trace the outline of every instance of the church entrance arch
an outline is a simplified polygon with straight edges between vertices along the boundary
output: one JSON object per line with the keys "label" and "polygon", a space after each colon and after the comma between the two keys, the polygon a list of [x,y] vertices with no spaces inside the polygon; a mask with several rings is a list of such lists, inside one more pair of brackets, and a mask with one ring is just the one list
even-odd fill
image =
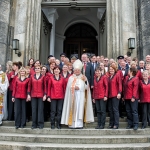
{"label": "church entrance arch", "polygon": [[91,26],[85,23],[78,23],[69,27],[66,31],[64,35],[66,38],[64,42],[64,51],[67,55],[69,57],[73,54],[79,55],[77,56],[80,58],[83,53],[87,53],[91,55],[92,54],[98,54],[98,42],[96,38],[97,34],[96,30]]}

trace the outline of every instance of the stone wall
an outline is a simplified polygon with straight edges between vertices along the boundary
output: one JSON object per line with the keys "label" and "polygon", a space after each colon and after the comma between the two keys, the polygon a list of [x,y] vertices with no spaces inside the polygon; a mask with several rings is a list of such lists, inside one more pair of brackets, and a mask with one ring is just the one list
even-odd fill
{"label": "stone wall", "polygon": [[139,59],[144,59],[146,55],[150,54],[150,1],[148,0],[137,0],[138,14],[138,20],[137,29],[139,30],[138,39],[139,42],[137,46],[138,46],[138,53]]}

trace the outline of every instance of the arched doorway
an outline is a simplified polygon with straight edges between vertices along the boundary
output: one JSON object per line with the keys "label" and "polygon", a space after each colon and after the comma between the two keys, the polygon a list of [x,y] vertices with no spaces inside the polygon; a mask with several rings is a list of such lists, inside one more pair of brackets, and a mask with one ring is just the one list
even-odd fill
{"label": "arched doorway", "polygon": [[73,25],[66,30],[65,35],[66,38],[64,42],[64,51],[67,55],[69,57],[73,54],[77,54],[79,58],[80,58],[83,53],[94,54],[98,55],[98,42],[96,38],[97,34],[96,30],[91,26],[87,24],[83,23],[78,23]]}

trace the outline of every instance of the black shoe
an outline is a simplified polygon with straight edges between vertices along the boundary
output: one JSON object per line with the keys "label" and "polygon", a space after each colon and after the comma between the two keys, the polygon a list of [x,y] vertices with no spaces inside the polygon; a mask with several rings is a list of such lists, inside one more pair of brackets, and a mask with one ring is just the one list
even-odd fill
{"label": "black shoe", "polygon": [[16,126],[16,129],[20,128],[18,127],[20,126]]}
{"label": "black shoe", "polygon": [[114,126],[113,129],[118,129],[118,126]]}
{"label": "black shoe", "polygon": [[130,125],[125,128],[127,129],[132,129],[133,127],[134,126],[130,126]]}
{"label": "black shoe", "polygon": [[100,126],[99,129],[104,129],[104,126]]}
{"label": "black shoe", "polygon": [[95,129],[100,129],[100,128],[99,124],[96,128],[95,126]]}
{"label": "black shoe", "polygon": [[39,126],[39,129],[43,129],[43,127]]}
{"label": "black shoe", "polygon": [[137,130],[138,128],[138,126],[134,126],[133,130]]}
{"label": "black shoe", "polygon": [[57,129],[61,129],[61,125],[57,125]]}
{"label": "black shoe", "polygon": [[125,117],[121,115],[120,118],[124,119],[123,118]]}
{"label": "black shoe", "polygon": [[143,126],[142,125],[141,129],[145,129],[147,127]]}
{"label": "black shoe", "polygon": [[106,128],[111,129],[113,128],[113,126],[109,126]]}
{"label": "black shoe", "polygon": [[55,125],[51,125],[51,129],[55,129]]}
{"label": "black shoe", "polygon": [[36,129],[36,127],[32,126],[31,129]]}

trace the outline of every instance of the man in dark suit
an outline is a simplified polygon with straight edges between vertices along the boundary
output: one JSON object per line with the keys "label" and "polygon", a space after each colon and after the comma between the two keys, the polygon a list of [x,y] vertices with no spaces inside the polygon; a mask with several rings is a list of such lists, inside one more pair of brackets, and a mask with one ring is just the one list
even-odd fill
{"label": "man in dark suit", "polygon": [[[124,61],[124,56],[119,56],[117,57],[118,61],[118,67],[119,71],[121,68],[120,64],[121,65],[120,63],[123,61]],[[129,69],[129,67],[128,63],[125,62],[126,64],[126,68]]]}
{"label": "man in dark suit", "polygon": [[[126,76],[128,76],[128,74],[129,68],[127,68],[126,63],[123,59],[120,63],[120,67],[117,69],[120,70],[122,73],[122,84],[123,86],[123,82]],[[122,110],[125,106],[123,100],[122,102],[122,97],[121,100],[119,102],[119,114],[122,119],[123,117]],[[122,96],[123,98],[123,95]]]}
{"label": "man in dark suit", "polygon": [[95,69],[99,66],[99,62],[98,64],[96,60],[96,55],[92,55],[91,58],[91,63],[94,71],[95,73]]}
{"label": "man in dark suit", "polygon": [[66,56],[66,54],[65,53],[61,53],[60,56],[60,65],[59,65],[62,71],[62,67],[63,67]]}
{"label": "man in dark suit", "polygon": [[83,71],[82,69],[83,74],[87,77],[89,84],[91,87],[92,88],[93,88],[94,82],[94,71],[91,63],[87,62],[88,61],[88,57],[86,53],[84,53],[83,55],[82,53],[81,59],[83,63]]}

